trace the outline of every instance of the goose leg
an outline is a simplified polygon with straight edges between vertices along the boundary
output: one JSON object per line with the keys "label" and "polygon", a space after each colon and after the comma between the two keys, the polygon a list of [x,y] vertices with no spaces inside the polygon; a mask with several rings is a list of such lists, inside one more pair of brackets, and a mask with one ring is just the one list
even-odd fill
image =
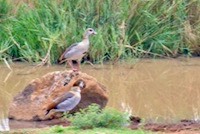
{"label": "goose leg", "polygon": [[72,61],[70,60],[67,61],[67,62],[73,71],[76,70],[73,65]]}
{"label": "goose leg", "polygon": [[74,72],[78,72],[80,69],[80,60],[76,60],[77,63],[76,64],[72,64],[73,66],[73,70]]}
{"label": "goose leg", "polygon": [[78,59],[77,64],[77,69],[79,72],[80,68],[80,61]]}

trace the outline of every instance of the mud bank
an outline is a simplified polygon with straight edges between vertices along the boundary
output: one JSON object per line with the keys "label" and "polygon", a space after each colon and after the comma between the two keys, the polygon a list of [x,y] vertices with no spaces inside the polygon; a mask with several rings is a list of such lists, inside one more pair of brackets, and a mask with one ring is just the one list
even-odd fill
{"label": "mud bank", "polygon": [[[179,133],[183,132],[190,133],[188,132],[196,133],[200,133],[200,123],[199,121],[187,120],[182,120],[177,123],[142,123],[140,118],[136,117],[135,117],[131,122],[129,126],[128,127],[133,130],[141,129],[156,132],[160,132],[175,133]],[[10,120],[10,126],[11,130],[19,129],[32,128],[41,128],[50,127],[55,125],[70,126],[70,122],[66,120],[60,119],[52,119],[54,120],[38,121],[22,121]]]}
{"label": "mud bank", "polygon": [[200,134],[200,121],[188,120],[180,120],[179,122],[175,123],[142,123],[140,122],[140,118],[137,117],[135,120],[135,118],[132,120],[130,126],[128,127],[134,130],[137,129],[142,129],[151,131],[156,132],[173,132],[190,131],[199,131]]}

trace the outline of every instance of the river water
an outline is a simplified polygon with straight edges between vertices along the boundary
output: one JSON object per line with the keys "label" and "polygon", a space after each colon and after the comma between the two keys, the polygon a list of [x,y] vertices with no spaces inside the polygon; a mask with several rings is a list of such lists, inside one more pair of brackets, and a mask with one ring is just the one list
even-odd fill
{"label": "river water", "polygon": [[[168,122],[184,119],[193,119],[198,120],[200,115],[200,58],[195,58],[187,59],[181,58],[183,59],[147,59],[137,60],[133,62],[123,62],[112,65],[113,64],[95,65],[96,69],[89,65],[82,65],[82,71],[94,77],[108,88],[109,92],[109,101],[107,107],[112,107],[122,111],[129,111],[132,115],[141,117],[146,121]],[[14,96],[19,92],[33,79],[40,77],[49,72],[56,71],[61,71],[66,69],[64,65],[56,65],[48,67],[45,66],[34,70],[33,65],[24,63],[13,63],[11,64],[12,71],[10,71],[4,63],[0,63],[0,115],[4,114],[4,118],[7,114],[9,104]]]}

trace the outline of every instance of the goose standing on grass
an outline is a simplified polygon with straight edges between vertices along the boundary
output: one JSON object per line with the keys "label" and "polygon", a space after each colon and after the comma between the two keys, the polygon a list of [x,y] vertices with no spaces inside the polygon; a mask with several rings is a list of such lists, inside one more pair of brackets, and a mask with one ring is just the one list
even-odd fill
{"label": "goose standing on grass", "polygon": [[78,80],[73,86],[70,91],[65,94],[64,94],[55,100],[54,101],[47,109],[47,111],[45,115],[49,114],[50,111],[54,112],[52,113],[59,112],[67,112],[75,108],[79,103],[81,99],[81,91],[84,87],[85,89],[85,82],[81,80]]}
{"label": "goose standing on grass", "polygon": [[[89,46],[89,37],[90,35],[94,35],[98,33],[96,32],[91,28],[88,28],[85,32],[83,38],[83,40],[81,42],[72,44],[71,46],[66,49],[64,53],[63,53],[59,59],[60,62],[58,63],[62,63],[66,61],[67,61],[70,66],[71,67],[73,71],[79,71],[80,67],[80,62],[84,55],[88,52]],[[78,65],[77,64],[77,68],[74,68],[72,62],[72,60],[76,60]]]}

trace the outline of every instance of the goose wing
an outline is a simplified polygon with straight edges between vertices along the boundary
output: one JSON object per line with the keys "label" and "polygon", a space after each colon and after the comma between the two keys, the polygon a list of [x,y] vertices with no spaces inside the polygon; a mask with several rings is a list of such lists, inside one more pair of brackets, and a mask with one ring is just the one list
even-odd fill
{"label": "goose wing", "polygon": [[59,59],[60,63],[62,63],[62,61],[68,58],[74,53],[76,53],[74,52],[78,49],[76,49],[79,43],[75,43],[73,44],[65,50],[63,54],[61,55]]}
{"label": "goose wing", "polygon": [[51,109],[55,109],[58,104],[68,99],[73,97],[74,95],[74,93],[72,92],[67,92],[67,93],[58,98],[53,101],[53,103],[52,103],[48,106],[46,111],[47,111],[45,115],[47,115]]}

